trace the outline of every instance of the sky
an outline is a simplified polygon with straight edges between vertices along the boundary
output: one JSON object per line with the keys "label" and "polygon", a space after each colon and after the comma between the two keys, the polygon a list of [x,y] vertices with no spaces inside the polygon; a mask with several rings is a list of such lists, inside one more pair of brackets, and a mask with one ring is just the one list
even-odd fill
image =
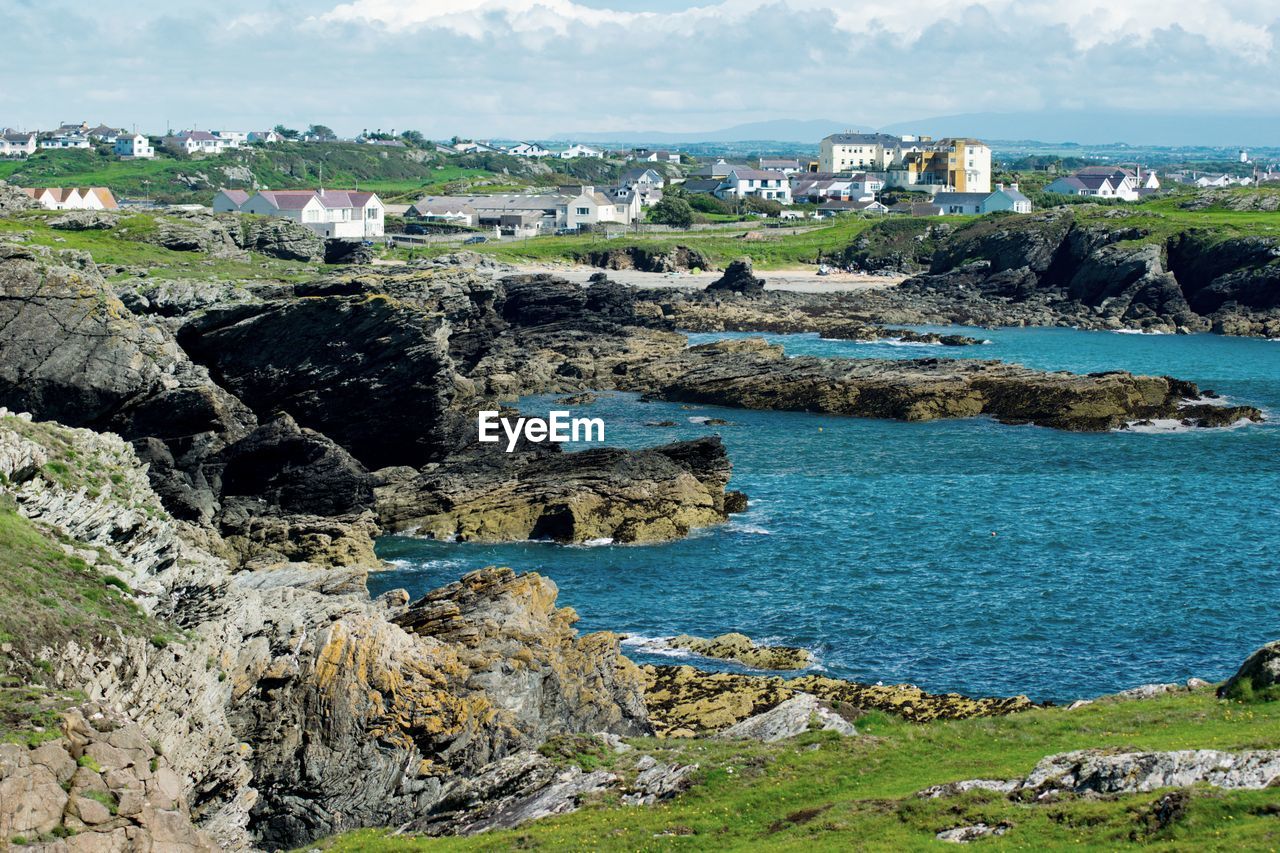
{"label": "sky", "polygon": [[1228,122],[1241,115],[1280,117],[1280,4],[1274,0],[216,0],[134,0],[126,5],[75,0],[0,0],[7,55],[0,83],[0,126],[40,128],[81,119],[155,132],[182,127],[246,130],[322,123],[347,136],[368,129],[418,130],[433,138],[552,138],[576,132],[645,131],[698,132],[758,121],[831,119],[860,129],[966,113],[1076,113],[1145,112],[1188,115],[1189,133],[1210,113]]}

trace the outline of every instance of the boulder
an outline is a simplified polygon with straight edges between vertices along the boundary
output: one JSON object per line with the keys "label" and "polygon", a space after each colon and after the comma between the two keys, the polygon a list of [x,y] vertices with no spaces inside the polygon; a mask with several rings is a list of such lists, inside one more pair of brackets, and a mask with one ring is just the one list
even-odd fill
{"label": "boulder", "polygon": [[1263,646],[1252,653],[1243,663],[1234,675],[1218,688],[1217,695],[1223,698],[1242,700],[1246,701],[1261,698],[1268,699],[1280,697],[1280,641],[1274,641]]}
{"label": "boulder", "polygon": [[667,640],[671,646],[688,650],[700,655],[739,663],[749,667],[772,670],[795,670],[807,668],[815,663],[814,655],[807,649],[782,646],[760,646],[742,633],[728,633],[709,639],[685,635],[680,635]]}
{"label": "boulder", "polygon": [[858,734],[854,726],[811,694],[799,693],[766,712],[745,719],[718,733],[716,737],[724,739],[751,739],[769,743],[797,736],[816,726],[824,731],[834,731],[847,737]]}
{"label": "boulder", "polygon": [[758,296],[764,292],[765,280],[755,277],[751,259],[747,257],[742,257],[729,264],[721,278],[707,285],[706,291],[713,293],[731,293],[749,296]]}

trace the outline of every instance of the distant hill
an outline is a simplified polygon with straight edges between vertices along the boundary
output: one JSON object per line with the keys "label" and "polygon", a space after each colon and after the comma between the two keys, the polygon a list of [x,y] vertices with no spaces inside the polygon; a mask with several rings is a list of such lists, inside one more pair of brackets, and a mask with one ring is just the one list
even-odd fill
{"label": "distant hill", "polygon": [[766,141],[796,143],[814,143],[828,135],[853,128],[864,129],[863,125],[852,125],[827,119],[809,120],[773,120],[744,124],[722,129],[697,132],[636,131],[590,132],[559,134],[556,139],[629,145],[678,145],[682,144]]}
{"label": "distant hill", "polygon": [[972,113],[932,117],[887,125],[882,130],[891,133],[922,133],[936,136],[968,135],[991,140],[1033,140],[1050,143],[1071,142],[1089,145],[1116,143],[1177,147],[1182,146],[1245,147],[1272,146],[1280,135],[1280,115],[1228,114],[1174,114],[1125,111],[1054,111],[1008,113]]}

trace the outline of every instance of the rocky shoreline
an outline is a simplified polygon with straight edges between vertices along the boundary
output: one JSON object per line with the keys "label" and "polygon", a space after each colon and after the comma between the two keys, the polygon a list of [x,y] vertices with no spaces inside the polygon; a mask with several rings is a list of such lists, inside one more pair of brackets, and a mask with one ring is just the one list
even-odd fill
{"label": "rocky shoreline", "polygon": [[[934,696],[910,685],[866,685],[809,675],[795,679],[634,665],[613,633],[579,634],[551,579],[497,567],[479,569],[414,601],[401,589],[370,600],[366,574],[380,567],[372,541],[386,531],[410,531],[446,539],[651,542],[680,538],[745,508],[746,496],[728,489],[732,462],[715,436],[638,451],[604,448],[573,453],[525,442],[508,454],[476,442],[476,413],[529,395],[632,391],[654,399],[909,420],[980,416],[1070,430],[1110,430],[1135,419],[1180,418],[1210,427],[1262,417],[1254,408],[1206,403],[1193,383],[1167,377],[1050,373],[989,361],[804,359],[755,339],[688,347],[675,312],[602,277],[583,289],[552,276],[503,275],[457,266],[347,271],[296,283],[107,281],[92,257],[0,240],[0,407],[0,516],[18,544],[67,558],[89,626],[65,642],[16,635],[0,645],[1,676],[38,686],[45,716],[19,721],[22,741],[0,749],[0,837],[33,835],[59,851],[181,845],[188,849],[281,849],[363,826],[395,826],[430,834],[485,831],[571,810],[607,790],[643,806],[671,796],[690,784],[691,766],[638,759],[630,777],[557,765],[542,749],[557,738],[587,735],[616,751],[621,737],[760,736],[805,731],[814,716],[830,731],[850,735],[858,715],[874,708],[914,722],[1007,714],[1032,708],[1027,697]],[[688,646],[757,664],[798,663],[798,654],[724,638]],[[726,272],[732,304],[759,302],[749,268]],[[103,594],[138,618],[95,621]],[[1268,690],[1271,667],[1251,669],[1249,689]]]}

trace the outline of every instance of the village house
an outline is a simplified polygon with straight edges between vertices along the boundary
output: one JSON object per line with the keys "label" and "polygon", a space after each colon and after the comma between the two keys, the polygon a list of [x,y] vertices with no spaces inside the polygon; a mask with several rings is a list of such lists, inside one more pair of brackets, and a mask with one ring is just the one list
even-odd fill
{"label": "village house", "polygon": [[501,149],[485,142],[469,141],[455,143],[452,147],[453,151],[464,154],[487,153],[500,153]]}
{"label": "village house", "polygon": [[618,183],[617,190],[620,195],[628,198],[632,195],[637,195],[642,207],[651,207],[661,200],[666,182],[664,177],[653,168],[637,167],[624,172]]}
{"label": "village house", "polygon": [[666,150],[652,150],[645,148],[638,148],[632,150],[627,158],[634,161],[661,163],[673,163],[677,164],[681,162],[681,155],[677,152]]}
{"label": "village house", "polygon": [[553,152],[537,143],[521,143],[506,151],[510,155],[529,158],[542,158],[555,156]]}
{"label": "village house", "polygon": [[799,160],[795,159],[779,158],[765,158],[761,157],[758,162],[758,166],[760,170],[769,171],[777,171],[789,176],[793,175],[804,170]]}
{"label": "village house", "polygon": [[251,143],[276,144],[283,141],[283,137],[274,130],[267,130],[265,131],[252,131],[247,134],[247,141]]}
{"label": "village house", "polygon": [[789,206],[792,202],[791,188],[788,179],[781,172],[768,172],[751,169],[733,169],[722,181],[713,194],[720,199],[741,199],[752,197],[776,201]]}
{"label": "village house", "polygon": [[1135,170],[1113,166],[1085,167],[1072,175],[1059,178],[1044,187],[1044,192],[1066,195],[1086,196],[1107,199],[1113,198],[1125,201],[1135,201],[1158,190],[1161,185],[1155,172],[1149,170],[1144,173],[1140,166]]}
{"label": "village house", "polygon": [[991,150],[984,142],[966,138],[947,138],[934,142],[925,138],[912,149],[903,152],[901,158],[885,171],[885,182],[888,186],[932,192],[991,193]]}
{"label": "village house", "polygon": [[100,125],[90,129],[85,134],[90,140],[113,145],[119,137],[125,133],[122,129],[112,128],[104,125]]}
{"label": "village house", "polygon": [[337,190],[322,188],[318,190],[261,191],[253,195],[241,190],[221,190],[214,196],[213,209],[217,212],[233,212],[262,215],[293,220],[309,228],[321,237],[337,239],[367,239],[384,236],[385,207],[376,194],[368,192]]}
{"label": "village house", "polygon": [[35,153],[38,147],[37,137],[36,133],[23,133],[7,131],[0,138],[0,156],[9,157],[24,157]]}
{"label": "village house", "polygon": [[409,218],[450,225],[471,227],[479,224],[479,214],[473,206],[459,199],[441,198],[422,198],[409,207],[405,215]]}
{"label": "village house", "polygon": [[889,208],[877,201],[871,200],[852,201],[831,199],[821,204],[818,209],[817,214],[818,218],[828,218],[848,213],[865,213],[882,214],[888,212]]}
{"label": "village house", "polygon": [[933,204],[941,208],[945,215],[975,215],[981,213],[983,204],[989,194],[976,192],[938,192],[933,197]]}
{"label": "village house", "polygon": [[819,171],[823,173],[834,173],[854,171],[886,171],[892,163],[899,161],[906,151],[920,149],[912,137],[902,137],[879,133],[841,133],[828,136],[821,141],[819,153]]}
{"label": "village house", "polygon": [[980,208],[982,214],[1005,211],[1020,213],[1030,213],[1032,209],[1032,203],[1028,197],[1021,193],[1017,183],[1012,183],[1007,187],[1003,184],[997,184],[997,189],[985,198]]}
{"label": "village house", "polygon": [[104,187],[90,187],[86,188],[21,188],[22,192],[48,210],[117,210],[118,205],[111,191]]}
{"label": "village house", "polygon": [[212,132],[216,137],[233,144],[229,147],[241,147],[249,142],[249,132],[220,130]]}
{"label": "village house", "polygon": [[191,154],[217,154],[232,149],[240,147],[239,141],[233,139],[223,138],[209,131],[191,130],[177,132],[164,138],[163,143],[166,148]]}
{"label": "village house", "polygon": [[587,158],[596,159],[603,159],[605,155],[604,150],[580,144],[575,144],[560,153],[560,158],[565,159]]}
{"label": "village house", "polygon": [[678,185],[685,194],[713,194],[719,187],[724,178],[700,179],[689,179]]}
{"label": "village house", "polygon": [[725,179],[733,169],[748,169],[753,168],[746,164],[728,162],[723,159],[717,159],[715,162],[701,166],[691,172],[689,177],[699,179]]}
{"label": "village house", "polygon": [[124,159],[149,159],[154,158],[155,152],[148,138],[140,134],[135,134],[129,135],[122,135],[115,140],[113,148],[114,154]]}
{"label": "village house", "polygon": [[470,209],[475,212],[473,226],[491,227],[508,236],[525,237],[569,229],[578,230],[604,224],[629,224],[639,218],[640,204],[638,196],[623,197],[617,190],[602,191],[591,185],[559,187],[555,193],[534,193],[422,198],[410,207],[407,216],[428,219],[440,216],[439,211]]}
{"label": "village house", "polygon": [[919,217],[930,217],[945,215],[942,207],[934,203],[902,201],[888,207],[886,213]]}
{"label": "village house", "polygon": [[39,140],[40,149],[91,149],[92,144],[88,137],[80,134],[60,134]]}

